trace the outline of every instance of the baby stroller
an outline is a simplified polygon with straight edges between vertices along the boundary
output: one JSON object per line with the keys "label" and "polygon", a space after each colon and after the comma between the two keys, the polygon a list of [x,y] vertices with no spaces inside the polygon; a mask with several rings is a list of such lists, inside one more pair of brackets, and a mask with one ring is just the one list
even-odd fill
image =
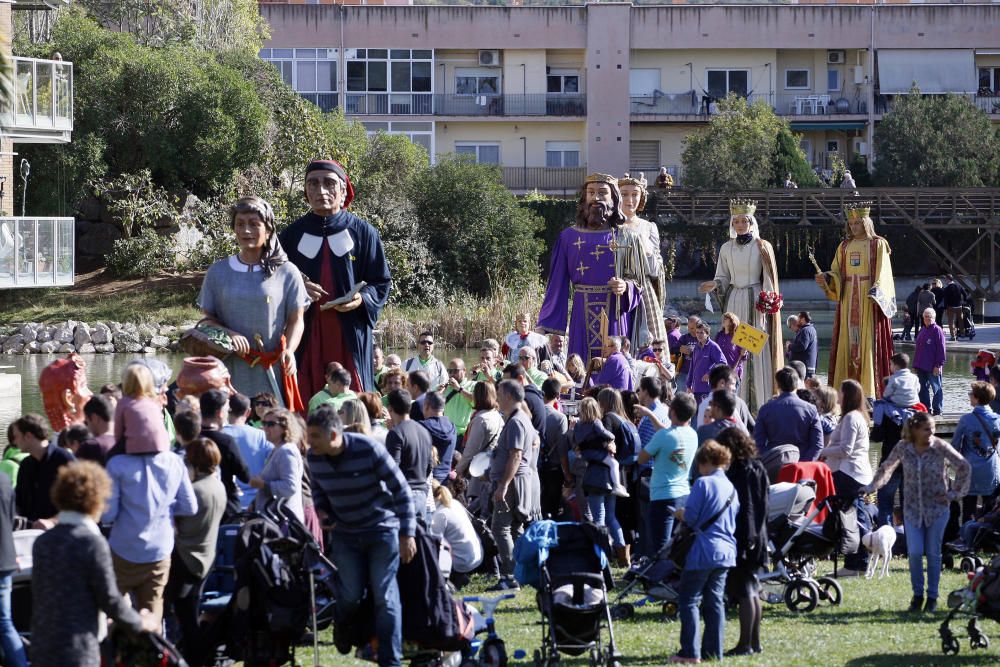
{"label": "baby stroller", "polygon": [[[854,553],[860,544],[853,498],[830,496],[815,504],[815,483],[809,479],[796,484],[786,483],[770,486],[768,529],[772,567],[771,571],[759,575],[760,583],[785,585],[782,599],[792,612],[810,612],[823,600],[834,606],[841,604],[843,596],[842,588],[835,578],[826,576],[816,577],[817,560],[826,558],[835,553]],[[827,517],[821,525],[813,521],[823,510],[828,510]]]}
{"label": "baby stroller", "polygon": [[948,597],[949,612],[939,628],[942,652],[946,654],[958,655],[960,648],[959,638],[950,627],[951,622],[960,617],[968,618],[966,629],[972,650],[989,648],[989,639],[978,626],[978,619],[987,618],[1000,623],[1000,557],[996,557],[986,566],[969,575],[969,582],[966,587],[952,592]]}
{"label": "baby stroller", "polygon": [[[611,615],[614,620],[627,620],[633,617],[637,607],[652,603],[660,603],[663,614],[669,622],[677,620],[678,610],[678,600],[677,583],[680,577],[680,570],[670,561],[669,552],[672,541],[668,541],[653,558],[648,559],[644,558],[635,563],[623,577],[626,585],[615,598],[611,607]],[[646,596],[635,602],[624,602],[625,598],[632,594],[640,586]]]}
{"label": "baby stroller", "polygon": [[335,599],[334,576],[336,568],[325,556],[310,532],[285,506],[284,498],[270,502],[262,511],[248,513],[239,531],[233,553],[235,589],[227,606],[206,632],[206,648],[211,650],[224,643],[226,655],[251,667],[257,665],[279,665],[294,659],[295,646],[305,635],[308,627],[312,630],[314,655],[318,665],[318,632],[331,625]]}
{"label": "baby stroller", "polygon": [[971,341],[975,338],[976,332],[973,315],[973,311],[969,305],[963,305],[961,312],[956,321],[956,339],[960,340],[964,338]]}
{"label": "baby stroller", "polygon": [[[518,579],[537,587],[537,604],[542,616],[542,647],[534,652],[534,665],[552,667],[559,664],[560,653],[572,656],[582,655],[589,651],[590,666],[620,667],[620,655],[616,649],[610,608],[607,601],[607,590],[614,585],[608,561],[611,552],[607,533],[601,527],[573,522],[538,521],[519,541],[515,557],[519,564]],[[603,643],[602,633],[607,628],[607,645]],[[532,564],[525,555],[537,555]]]}
{"label": "baby stroller", "polygon": [[948,554],[942,557],[942,562],[950,567],[954,566],[956,558],[959,559],[958,566],[961,571],[967,573],[973,573],[986,564],[981,555],[993,556],[1000,553],[1000,530],[991,526],[982,526],[976,531],[971,544],[967,545],[961,543],[951,542],[945,544],[943,550]]}
{"label": "baby stroller", "polygon": [[775,483],[781,470],[785,465],[798,463],[800,459],[800,449],[795,445],[787,444],[773,447],[770,448],[761,455],[760,459],[766,470],[771,484]]}

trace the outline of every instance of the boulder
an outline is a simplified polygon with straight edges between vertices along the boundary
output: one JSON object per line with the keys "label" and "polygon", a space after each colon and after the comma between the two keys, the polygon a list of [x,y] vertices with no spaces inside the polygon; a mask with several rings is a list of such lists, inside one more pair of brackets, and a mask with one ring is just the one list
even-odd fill
{"label": "boulder", "polygon": [[147,346],[142,348],[142,352],[146,354],[154,354],[156,351],[156,349],[152,347]]}
{"label": "boulder", "polygon": [[27,342],[22,351],[23,354],[27,354],[38,353],[40,350],[40,344],[36,341]]}
{"label": "boulder", "polygon": [[169,336],[177,332],[177,327],[172,325],[161,325],[158,329],[158,334],[161,336]]}
{"label": "boulder", "polygon": [[112,343],[101,343],[94,345],[95,351],[99,353],[115,353],[115,348]]}
{"label": "boulder", "polygon": [[74,339],[74,329],[66,324],[57,325],[53,333],[52,340],[61,344],[68,343],[72,343]]}
{"label": "boulder", "polygon": [[122,325],[117,322],[109,322],[108,326],[113,335],[122,330]]}
{"label": "boulder", "polygon": [[39,344],[39,352],[47,354],[55,353],[58,348],[58,344],[50,340],[49,341],[43,342]]}
{"label": "boulder", "polygon": [[77,252],[86,255],[105,256],[113,250],[115,242],[125,237],[117,225],[106,222],[92,223],[87,229],[85,233],[79,236],[76,241]]}
{"label": "boulder", "polygon": [[36,325],[29,323],[25,323],[17,330],[22,336],[25,343],[32,342],[37,339],[37,332]]}
{"label": "boulder", "polygon": [[17,333],[6,338],[3,344],[3,353],[17,353],[25,346],[25,340],[23,334]]}
{"label": "boulder", "polygon": [[112,338],[112,333],[110,328],[106,325],[104,323],[98,322],[91,333],[91,342],[96,345],[101,344],[107,344],[111,342]]}
{"label": "boulder", "polygon": [[139,351],[142,347],[142,342],[137,332],[133,332],[123,329],[113,335],[113,341],[117,352],[134,352]]}
{"label": "boulder", "polygon": [[87,196],[77,202],[76,207],[77,217],[82,220],[87,221],[91,221],[100,220],[102,204],[99,198],[95,196]]}
{"label": "boulder", "polygon": [[90,328],[86,323],[79,323],[74,330],[74,344],[79,350],[84,344],[88,344],[92,343],[92,338]]}
{"label": "boulder", "polygon": [[56,327],[49,325],[51,326],[45,326],[41,328],[37,331],[37,335],[36,340],[40,343],[51,341],[55,328]]}
{"label": "boulder", "polygon": [[168,347],[170,343],[170,339],[168,337],[160,335],[155,335],[150,338],[149,343],[151,347],[160,349]]}
{"label": "boulder", "polygon": [[124,350],[120,348],[116,347],[116,352],[121,352],[136,353],[144,351],[144,346],[139,343],[130,343],[126,345]]}
{"label": "boulder", "polygon": [[81,354],[92,354],[96,352],[96,347],[92,342],[86,342],[81,345],[77,345],[77,351]]}
{"label": "boulder", "polygon": [[155,325],[147,324],[142,324],[138,326],[137,331],[143,343],[148,343],[152,337],[157,335],[157,328]]}
{"label": "boulder", "polygon": [[76,351],[75,346],[71,343],[63,343],[58,349],[58,353],[68,353]]}

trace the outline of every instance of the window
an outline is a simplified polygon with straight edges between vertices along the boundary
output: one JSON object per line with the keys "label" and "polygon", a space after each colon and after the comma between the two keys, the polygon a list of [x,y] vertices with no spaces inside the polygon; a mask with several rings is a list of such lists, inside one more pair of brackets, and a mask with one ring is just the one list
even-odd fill
{"label": "window", "polygon": [[547,92],[551,94],[576,94],[580,92],[579,79],[579,74],[575,73],[558,73],[554,71],[547,75]]}
{"label": "window", "polygon": [[808,69],[790,69],[785,71],[785,89],[810,89],[810,73]]}
{"label": "window", "polygon": [[800,142],[799,146],[805,156],[806,162],[812,163],[812,143],[810,139],[803,138]]}
{"label": "window", "polygon": [[495,95],[501,93],[501,70],[497,68],[456,68],[455,73],[455,93],[461,95]]}
{"label": "window", "polygon": [[838,69],[830,68],[828,71],[828,83],[827,87],[829,92],[837,91],[838,93],[841,89],[841,71]]}
{"label": "window", "polygon": [[826,149],[828,153],[839,153],[839,140],[831,140],[826,142]]}
{"label": "window", "polygon": [[709,96],[718,99],[725,98],[730,92],[745,98],[749,95],[749,70],[734,70],[707,70],[707,90]]}
{"label": "window", "polygon": [[398,135],[405,136],[414,144],[423,147],[433,161],[433,144],[434,122],[426,122],[392,121],[394,122],[363,122],[369,136],[381,132],[391,135]]}
{"label": "window", "polygon": [[657,173],[660,165],[660,142],[657,140],[632,140],[630,143],[630,170],[641,170],[653,173]]}
{"label": "window", "polygon": [[546,167],[576,167],[580,166],[580,142],[573,142],[546,141]]}
{"label": "window", "polygon": [[981,93],[994,93],[1000,90],[1000,67],[978,67],[978,88]]}
{"label": "window", "polygon": [[348,54],[346,83],[348,92],[398,92],[402,93],[417,92],[432,92],[432,65],[431,52],[426,50],[394,49],[390,51],[385,49],[357,49],[352,53],[349,49]]}
{"label": "window", "polygon": [[635,97],[650,97],[654,95],[654,92],[660,88],[661,73],[660,69],[631,69],[629,73],[629,82],[630,96]]}
{"label": "window", "polygon": [[327,93],[337,91],[337,63],[338,49],[314,48],[312,49],[262,49],[260,53],[261,58],[270,62],[280,71],[284,81],[298,92]]}
{"label": "window", "polygon": [[477,164],[487,164],[500,165],[500,143],[455,143],[455,152],[460,155],[473,155]]}

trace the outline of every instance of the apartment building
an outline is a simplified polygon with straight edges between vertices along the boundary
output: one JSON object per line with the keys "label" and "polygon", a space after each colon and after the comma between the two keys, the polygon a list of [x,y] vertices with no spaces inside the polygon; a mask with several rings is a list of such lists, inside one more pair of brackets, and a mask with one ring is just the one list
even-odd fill
{"label": "apartment building", "polygon": [[[24,210],[19,204],[15,212],[14,195],[30,185],[32,171],[51,168],[51,165],[31,165],[18,154],[18,146],[35,143],[69,143],[73,128],[73,64],[63,60],[55,53],[51,59],[12,57],[9,40],[2,45],[11,61],[12,94],[7,103],[0,102],[0,288],[68,285],[73,283],[75,267],[74,219],[70,217],[51,217],[54,211]],[[69,5],[68,0],[36,0],[15,3],[10,0],[0,0],[0,28],[7,36],[12,33],[13,11],[26,9],[43,10]]]}
{"label": "apartment building", "polygon": [[261,4],[261,13],[271,25],[271,38],[260,55],[278,65],[286,81],[325,111],[340,108],[374,132],[404,134],[434,155],[467,152],[480,162],[502,165],[506,184],[516,191],[536,188],[550,192],[571,192],[588,170],[654,172],[663,165],[679,177],[684,138],[704,127],[717,109],[716,101],[730,92],[769,103],[802,137],[802,148],[813,165],[828,169],[835,154],[848,162],[857,154],[871,160],[871,132],[898,95],[908,94],[913,82],[926,94],[964,93],[1000,123],[1000,4],[954,4],[632,5],[624,2],[559,7],[419,6]]}

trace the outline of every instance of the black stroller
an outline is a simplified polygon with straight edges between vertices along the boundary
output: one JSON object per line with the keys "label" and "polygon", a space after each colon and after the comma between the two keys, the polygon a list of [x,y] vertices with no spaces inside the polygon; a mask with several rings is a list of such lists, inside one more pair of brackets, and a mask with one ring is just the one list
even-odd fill
{"label": "black stroller", "polygon": [[[534,653],[535,667],[559,665],[560,653],[575,656],[590,652],[590,665],[594,667],[603,666],[618,667],[620,656],[616,649],[607,591],[614,585],[607,559],[611,552],[607,533],[597,526],[572,522],[536,522],[553,525],[556,539],[546,548],[538,549],[539,582],[536,602],[542,615],[543,640],[541,648]],[[602,635],[603,628],[607,627],[607,644],[603,644]]]}
{"label": "black stroller", "polygon": [[970,341],[973,340],[976,334],[976,329],[973,317],[974,313],[970,302],[966,302],[961,309],[961,312],[956,321],[956,339],[960,340],[964,338]]}
{"label": "black stroller", "polygon": [[[224,644],[226,656],[242,661],[247,667],[282,664],[294,659],[295,647],[304,637],[308,629],[312,631],[315,661],[319,665],[318,632],[332,624],[335,599],[334,576],[337,569],[325,556],[311,533],[286,507],[283,499],[270,502],[263,511],[247,513],[240,529],[234,551],[235,590],[225,610],[211,625],[206,634],[205,649],[212,651]],[[199,662],[212,658],[206,655]]]}
{"label": "black stroller", "polygon": [[1000,556],[970,575],[970,581],[966,587],[952,592],[948,597],[949,612],[939,628],[942,652],[946,654],[958,655],[960,648],[959,638],[950,627],[951,622],[960,617],[968,618],[966,628],[971,650],[989,648],[989,638],[983,633],[978,624],[979,618],[987,618],[1000,623]]}

